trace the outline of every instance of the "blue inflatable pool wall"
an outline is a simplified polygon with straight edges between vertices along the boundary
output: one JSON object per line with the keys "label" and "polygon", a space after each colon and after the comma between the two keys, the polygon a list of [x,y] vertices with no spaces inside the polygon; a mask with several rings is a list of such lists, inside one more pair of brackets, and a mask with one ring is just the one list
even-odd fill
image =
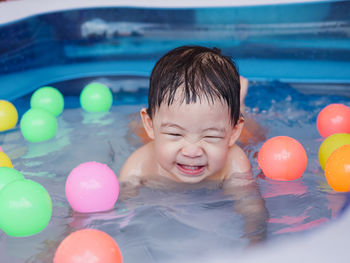
{"label": "blue inflatable pool wall", "polygon": [[55,12],[45,13],[5,23],[0,26],[0,82],[2,87],[0,92],[3,99],[13,99],[30,92],[39,87],[53,82],[89,76],[112,75],[129,75],[148,76],[156,60],[167,51],[179,45],[202,45],[221,48],[224,53],[233,57],[240,69],[240,73],[252,80],[270,81],[275,80],[297,83],[331,83],[345,85],[350,84],[350,1],[345,1],[318,2],[253,6],[239,6],[207,8],[150,8],[132,7],[84,8]]}

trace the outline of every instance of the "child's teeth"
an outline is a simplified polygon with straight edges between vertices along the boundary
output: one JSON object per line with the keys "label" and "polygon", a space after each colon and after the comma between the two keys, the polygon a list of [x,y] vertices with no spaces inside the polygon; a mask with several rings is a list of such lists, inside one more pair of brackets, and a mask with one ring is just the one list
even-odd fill
{"label": "child's teeth", "polygon": [[191,166],[183,165],[184,168],[190,170],[195,170],[199,169],[199,166]]}

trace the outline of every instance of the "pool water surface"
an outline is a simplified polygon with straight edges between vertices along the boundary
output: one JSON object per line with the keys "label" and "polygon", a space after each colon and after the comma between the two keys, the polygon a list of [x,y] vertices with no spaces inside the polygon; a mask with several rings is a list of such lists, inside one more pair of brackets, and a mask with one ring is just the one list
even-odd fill
{"label": "pool water surface", "polygon": [[[102,77],[75,79],[51,84],[65,94],[65,110],[58,118],[58,129],[54,139],[40,143],[29,143],[22,137],[18,124],[15,129],[0,134],[0,144],[4,151],[11,159],[15,168],[21,172],[25,178],[34,180],[43,185],[49,193],[53,202],[53,214],[48,227],[35,236],[20,238],[7,236],[4,232],[0,232],[0,262],[51,262],[57,247],[62,240],[73,231],[85,228],[94,228],[104,231],[113,237],[120,246],[125,262],[166,262],[170,260],[189,260],[199,255],[218,256],[218,261],[222,253],[242,253],[249,244],[249,237],[260,236],[266,241],[287,238],[292,235],[305,235],[315,228],[326,224],[334,218],[338,217],[347,205],[347,193],[334,193],[328,185],[318,162],[318,149],[323,139],[319,135],[316,128],[316,118],[319,111],[329,103],[341,103],[350,106],[349,98],[345,96],[332,96],[313,94],[302,94],[286,83],[276,82],[251,82],[246,100],[246,114],[247,123],[252,119],[259,128],[254,130],[257,134],[241,145],[248,155],[252,165],[252,171],[269,214],[269,218],[258,227],[255,232],[250,233],[244,232],[244,221],[241,215],[234,210],[235,200],[216,185],[201,184],[188,186],[173,184],[168,188],[142,188],[136,197],[118,200],[114,209],[110,211],[91,214],[80,214],[73,211],[67,201],[64,192],[65,180],[72,169],[83,162],[95,161],[107,164],[117,175],[127,157],[137,148],[143,144],[135,129],[139,124],[138,110],[147,104],[147,91],[148,79],[144,77]],[[264,177],[257,165],[257,153],[265,140],[277,135],[285,135],[297,139],[305,148],[308,158],[307,168],[301,179],[288,182],[274,181]],[[79,92],[87,84],[93,81],[104,83],[112,89],[114,96],[114,104],[109,113],[89,113],[82,110],[79,104]],[[30,94],[13,101],[21,116],[29,107]]]}

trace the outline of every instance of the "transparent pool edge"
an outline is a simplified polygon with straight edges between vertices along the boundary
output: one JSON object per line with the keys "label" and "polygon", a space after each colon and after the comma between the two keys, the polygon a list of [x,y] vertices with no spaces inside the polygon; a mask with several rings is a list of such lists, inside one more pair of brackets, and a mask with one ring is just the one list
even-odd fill
{"label": "transparent pool edge", "polygon": [[[304,235],[293,237],[288,240],[284,239],[283,242],[277,241],[271,241],[262,247],[248,253],[243,252],[241,256],[233,255],[224,255],[220,258],[216,258],[198,259],[198,262],[231,262],[233,256],[241,262],[282,262],[294,262],[302,258],[319,262],[329,262],[335,260],[343,261],[347,256],[347,244],[349,240],[350,212],[348,208],[339,218],[324,226],[318,227]],[[99,63],[65,65],[51,69],[50,70],[56,73],[49,75],[46,67],[26,71],[22,71],[12,74],[0,75],[0,82],[6,88],[4,98],[12,100],[29,93],[39,87],[54,82],[88,76],[94,77],[104,75],[130,75],[148,77],[154,61],[150,60],[126,64],[120,61]],[[259,60],[248,61],[250,60],[237,60],[241,70],[241,73],[253,81],[281,81],[290,84],[302,92],[309,93],[320,92],[324,94],[337,94],[349,97],[350,69],[350,61],[336,62],[335,60],[330,66],[334,74],[330,74],[331,77],[320,78],[320,75],[308,75],[308,71],[317,71],[326,69],[325,65],[329,61],[321,62],[313,61],[302,67],[301,74],[287,77],[285,73],[280,71],[283,67],[280,67],[279,61]],[[285,71],[293,72],[293,69],[301,67],[297,60],[284,61],[291,66],[284,67]],[[46,77],[41,79],[33,79],[36,74]],[[325,84],[324,89],[319,90],[319,83]],[[91,71],[91,66],[96,68],[94,72]]]}

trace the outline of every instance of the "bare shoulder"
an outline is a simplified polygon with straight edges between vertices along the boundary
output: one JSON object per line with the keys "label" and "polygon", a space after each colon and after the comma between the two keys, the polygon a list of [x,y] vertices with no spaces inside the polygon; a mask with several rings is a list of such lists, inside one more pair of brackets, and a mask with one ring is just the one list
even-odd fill
{"label": "bare shoulder", "polygon": [[234,145],[229,153],[228,162],[228,166],[225,172],[225,179],[224,188],[225,192],[228,192],[237,197],[238,196],[244,195],[246,190],[247,190],[251,187],[255,188],[255,180],[252,173],[251,165],[247,156],[243,150],[237,145]]}
{"label": "bare shoulder", "polygon": [[248,158],[244,151],[237,145],[235,145],[230,149],[229,153],[228,160],[227,174],[238,173],[246,173],[250,171],[251,171],[251,166]]}
{"label": "bare shoulder", "polygon": [[138,149],[130,155],[124,164],[120,172],[119,177],[120,182],[133,182],[137,185],[141,178],[146,176],[152,173],[152,167],[154,167],[153,160],[152,155],[153,157],[153,141],[143,146]]}

